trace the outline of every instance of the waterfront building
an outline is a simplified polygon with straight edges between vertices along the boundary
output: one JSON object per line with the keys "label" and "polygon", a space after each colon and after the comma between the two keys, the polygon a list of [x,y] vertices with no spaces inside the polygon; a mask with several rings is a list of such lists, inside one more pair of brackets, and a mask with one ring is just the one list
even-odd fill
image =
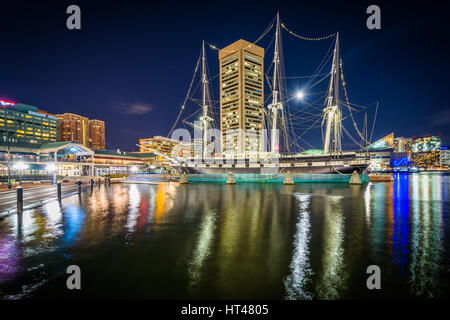
{"label": "waterfront building", "polygon": [[80,115],[69,113],[65,113],[56,115],[58,121],[59,141],[70,141],[79,143],[87,147],[99,149],[105,149],[105,125],[104,121],[98,120],[91,120]]}
{"label": "waterfront building", "polygon": [[392,152],[394,148],[394,133],[391,133],[369,145],[368,150],[369,148],[370,160],[370,164],[368,169],[371,171],[385,171],[391,169],[391,158]]}
{"label": "waterfront building", "polygon": [[372,171],[385,171],[390,169],[391,167],[391,150],[381,150],[379,151],[370,151],[370,161],[369,170]]}
{"label": "waterfront building", "polygon": [[0,100],[0,138],[2,143],[13,145],[19,143],[37,143],[35,144],[43,143],[54,142],[58,140],[57,121],[56,117],[43,110],[38,109],[37,107],[20,103],[16,103],[3,100]]}
{"label": "waterfront building", "polygon": [[440,167],[440,149],[438,150],[434,150],[417,152],[413,152],[411,158],[411,162],[416,166],[420,168],[433,169]]}
{"label": "waterfront building", "polygon": [[381,150],[390,149],[394,148],[394,133],[390,133],[390,134],[380,139],[369,145],[369,150]]}
{"label": "waterfront building", "polygon": [[264,125],[264,49],[247,41],[241,39],[220,50],[219,52],[220,76],[220,121],[222,137],[222,151],[225,155],[230,154],[247,154],[251,153],[262,152],[264,148],[264,137],[263,133]]}
{"label": "waterfront building", "polygon": [[428,135],[420,137],[413,137],[413,141],[412,143],[411,150],[413,153],[418,152],[424,152],[435,151],[440,150],[441,144],[441,139],[440,134],[438,135],[434,135],[430,136]]}
{"label": "waterfront building", "polygon": [[149,138],[139,139],[140,152],[144,153],[156,151],[156,152],[171,157],[175,146],[179,144],[179,141],[173,139],[160,136],[154,136],[153,138]]}
{"label": "waterfront building", "polygon": [[411,147],[411,162],[416,166],[420,168],[433,169],[440,167],[440,159],[441,139],[440,135],[435,135],[431,136],[428,135],[420,137],[413,137],[413,141]]}
{"label": "waterfront building", "polygon": [[440,165],[442,169],[449,169],[450,167],[450,147],[448,146],[441,146],[440,153]]}
{"label": "waterfront building", "polygon": [[407,152],[409,156],[410,156],[413,140],[413,138],[410,138],[398,137],[394,139],[394,152],[399,153]]}
{"label": "waterfront building", "polygon": [[103,150],[91,149],[81,144],[73,142],[54,142],[45,144],[27,143],[19,143],[10,147],[11,159],[9,164],[7,155],[8,153],[6,144],[0,142],[0,180],[6,183],[8,165],[10,165],[12,176],[18,175],[13,164],[18,162],[22,162],[26,163],[28,168],[20,173],[26,177],[44,177],[46,180],[54,170],[58,176],[67,177],[74,177],[94,175],[121,174],[126,174],[144,170],[148,167],[155,164],[155,155],[151,153],[127,152],[116,150]]}
{"label": "waterfront building", "polygon": [[94,166],[94,174],[97,175],[118,174],[131,173],[135,168],[141,171],[146,167],[154,165],[156,162],[156,155],[150,152],[145,153],[135,152],[129,152],[117,150],[94,150],[93,160]]}

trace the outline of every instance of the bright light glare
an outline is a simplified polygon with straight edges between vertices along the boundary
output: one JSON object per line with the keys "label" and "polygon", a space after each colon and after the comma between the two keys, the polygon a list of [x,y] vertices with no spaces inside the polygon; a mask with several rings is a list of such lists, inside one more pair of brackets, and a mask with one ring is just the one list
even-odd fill
{"label": "bright light glare", "polygon": [[57,166],[54,164],[49,164],[46,166],[46,170],[50,172],[53,172],[57,170]]}
{"label": "bright light glare", "polygon": [[304,96],[304,92],[302,91],[298,91],[296,94],[296,98],[299,100],[303,100]]}
{"label": "bright light glare", "polygon": [[16,169],[20,170],[24,170],[28,168],[29,166],[30,165],[23,163],[25,162],[20,162],[16,163],[13,167]]}
{"label": "bright light glare", "polygon": [[156,166],[152,165],[151,164],[150,169],[152,169],[152,170],[156,168]]}
{"label": "bright light glare", "polygon": [[134,166],[129,169],[133,172],[137,172],[138,170],[139,169],[135,166]]}

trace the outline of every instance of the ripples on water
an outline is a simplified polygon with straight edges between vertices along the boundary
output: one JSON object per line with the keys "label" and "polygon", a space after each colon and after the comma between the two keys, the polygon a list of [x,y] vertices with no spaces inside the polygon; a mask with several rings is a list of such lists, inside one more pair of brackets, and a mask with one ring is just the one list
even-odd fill
{"label": "ripples on water", "polygon": [[[210,184],[113,185],[64,199],[61,205],[56,202],[0,220],[0,298],[7,299],[50,297],[70,298],[203,298],[343,299],[356,298],[448,298],[450,266],[448,215],[449,209],[449,176],[434,174],[397,175],[394,182],[370,184],[362,187],[339,184],[299,184],[292,186],[273,184],[240,184],[233,186]],[[80,265],[82,272],[82,291],[65,290],[66,267],[72,264]],[[380,266],[382,274],[382,291],[369,291],[366,287],[366,267],[372,264]]]}

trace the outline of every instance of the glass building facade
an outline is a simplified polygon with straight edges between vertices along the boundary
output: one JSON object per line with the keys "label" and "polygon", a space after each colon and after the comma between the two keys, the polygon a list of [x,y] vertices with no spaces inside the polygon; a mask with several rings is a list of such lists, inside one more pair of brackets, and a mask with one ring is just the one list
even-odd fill
{"label": "glass building facade", "polygon": [[34,106],[0,100],[0,134],[1,144],[5,145],[9,142],[10,144],[31,143],[43,144],[57,141],[58,139],[57,121],[56,117]]}

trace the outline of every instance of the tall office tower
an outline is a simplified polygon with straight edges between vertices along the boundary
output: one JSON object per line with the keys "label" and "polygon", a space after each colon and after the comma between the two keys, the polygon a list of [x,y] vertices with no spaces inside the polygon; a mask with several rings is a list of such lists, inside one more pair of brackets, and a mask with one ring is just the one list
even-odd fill
{"label": "tall office tower", "polygon": [[82,144],[87,147],[89,147],[89,119],[85,117],[79,115],[68,113],[56,115],[58,121],[59,141],[73,141]]}
{"label": "tall office tower", "polygon": [[224,48],[219,51],[220,75],[220,116],[222,139],[222,152],[225,154],[252,154],[263,151],[264,145],[264,84],[263,80],[264,74],[264,49],[247,41],[241,39]]}
{"label": "tall office tower", "polygon": [[89,147],[93,149],[105,149],[105,122],[100,120],[90,120],[89,123],[89,140],[90,142]]}

